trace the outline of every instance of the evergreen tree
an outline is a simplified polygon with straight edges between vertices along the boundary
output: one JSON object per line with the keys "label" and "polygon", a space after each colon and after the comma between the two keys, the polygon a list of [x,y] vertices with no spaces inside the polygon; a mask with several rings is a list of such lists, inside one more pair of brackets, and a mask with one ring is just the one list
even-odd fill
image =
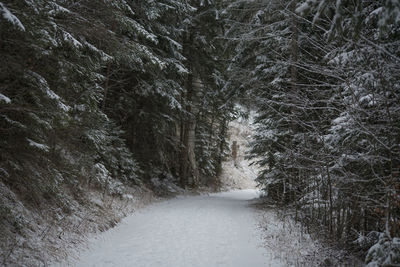
{"label": "evergreen tree", "polygon": [[[371,233],[375,231],[385,232],[385,238],[398,236],[398,166],[398,98],[398,76],[395,72],[398,68],[398,22],[399,5],[394,1],[357,2],[336,1],[310,1],[299,2],[293,1],[242,1],[228,2],[226,10],[227,16],[233,23],[225,37],[235,49],[235,55],[230,74],[235,85],[256,101],[252,100],[258,108],[257,128],[251,155],[263,169],[257,179],[272,199],[294,206],[297,217],[309,226],[325,226],[328,236],[349,242],[357,238],[356,232],[371,246],[376,240]],[[383,262],[390,253],[385,247],[386,256],[378,259]],[[369,255],[368,261],[378,260]]]}

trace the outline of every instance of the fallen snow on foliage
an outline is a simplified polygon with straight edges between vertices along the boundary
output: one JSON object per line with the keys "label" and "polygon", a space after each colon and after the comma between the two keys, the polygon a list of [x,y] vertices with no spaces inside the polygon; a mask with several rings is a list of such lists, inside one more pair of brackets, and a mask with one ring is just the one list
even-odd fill
{"label": "fallen snow on foliage", "polygon": [[53,9],[49,11],[49,14],[54,15],[56,15],[60,13],[64,13],[68,14],[73,13],[70,10],[62,6],[55,3],[50,3],[53,8]]}
{"label": "fallen snow on foliage", "polygon": [[388,237],[384,234],[382,232],[378,242],[369,249],[366,259],[367,267],[391,266],[399,266],[400,260],[400,238],[396,237],[392,239]]}
{"label": "fallen snow on foliage", "polygon": [[63,37],[64,41],[70,44],[74,47],[77,48],[81,48],[83,46],[81,42],[80,42],[69,33],[65,31],[63,31]]}
{"label": "fallen snow on foliage", "polygon": [[[84,206],[65,194],[60,200],[70,209],[70,213],[65,213],[61,208],[47,207],[39,211],[28,209],[7,186],[0,182],[0,219],[0,266],[49,266],[51,262],[65,260],[67,256],[75,253],[87,239],[88,235],[104,231],[113,226],[123,217],[137,209],[142,208],[153,200],[153,194],[140,188],[126,188],[126,197],[121,198],[105,195],[101,192],[85,189],[87,201]],[[0,174],[7,177],[8,173],[0,168]]]}
{"label": "fallen snow on foliage", "polygon": [[[113,57],[109,55],[103,51],[99,49],[90,43],[86,41],[83,43],[92,51],[100,55],[102,60],[104,61],[108,61],[113,60]],[[104,80],[105,78],[104,76],[97,73],[95,75],[99,77],[97,78],[100,78],[100,80]],[[99,76],[97,75],[101,75]]]}
{"label": "fallen snow on foliage", "polygon": [[50,148],[47,145],[38,143],[28,138],[27,139],[27,140],[29,144],[29,146],[36,148],[40,150],[42,150],[46,152],[48,152]]}
{"label": "fallen snow on foliage", "polygon": [[323,239],[314,238],[308,233],[306,228],[293,219],[295,211],[275,206],[268,206],[261,201],[256,201],[255,203],[259,210],[260,222],[260,226],[263,230],[263,236],[265,248],[271,252],[276,258],[284,262],[285,266],[295,267],[310,266],[358,266],[364,266],[362,260],[352,255],[347,251],[338,247],[331,243],[323,241]]}
{"label": "fallen snow on foliage", "polygon": [[8,21],[18,28],[23,31],[25,31],[25,28],[19,19],[8,10],[3,3],[0,2],[0,13],[4,19]]}
{"label": "fallen snow on foliage", "polygon": [[180,197],[153,205],[124,219],[119,226],[91,240],[90,249],[82,253],[79,261],[70,264],[74,266],[129,266],[142,267],[146,266],[203,267],[223,266],[236,267],[250,266],[254,267],[275,266],[287,266],[280,261],[276,259],[273,253],[263,247],[262,230],[258,227],[257,212],[248,205],[250,200],[258,197],[258,191],[250,189],[198,196]]}
{"label": "fallen snow on foliage", "polygon": [[40,89],[41,90],[45,93],[48,98],[56,101],[59,108],[66,112],[68,112],[71,108],[63,103],[63,99],[53,91],[51,90],[49,85],[47,81],[44,77],[37,73],[32,71],[27,71],[27,74],[34,78],[36,81]]}
{"label": "fallen snow on foliage", "polygon": [[[321,249],[320,245],[311,238],[309,234],[304,233],[299,224],[297,224],[292,220],[288,218],[279,218],[276,212],[272,211],[262,212],[261,226],[264,230],[263,236],[265,241],[264,243],[267,249],[273,252],[276,257],[285,262],[285,266],[319,266],[324,259],[323,255],[318,255],[318,251]],[[314,257],[317,253],[317,257]]]}
{"label": "fallen snow on foliage", "polygon": [[0,102],[5,102],[7,104],[11,103],[11,99],[4,95],[0,93]]}

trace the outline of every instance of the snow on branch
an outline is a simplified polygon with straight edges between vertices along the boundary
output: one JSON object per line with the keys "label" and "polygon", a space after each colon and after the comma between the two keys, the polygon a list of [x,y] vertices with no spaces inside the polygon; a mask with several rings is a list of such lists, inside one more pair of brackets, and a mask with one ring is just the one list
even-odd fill
{"label": "snow on branch", "polygon": [[11,99],[4,95],[0,93],[0,102],[3,102],[7,104],[11,103]]}
{"label": "snow on branch", "polygon": [[49,10],[49,14],[54,15],[56,15],[60,13],[64,13],[68,14],[73,13],[70,10],[62,6],[55,3],[51,3],[51,4],[53,8],[50,12]]}
{"label": "snow on branch", "polygon": [[72,45],[72,46],[76,48],[80,48],[82,47],[82,43],[80,42],[69,33],[65,31],[63,31],[63,40],[68,43]]}
{"label": "snow on branch", "polygon": [[84,43],[87,47],[89,49],[95,53],[99,54],[100,55],[102,60],[105,61],[109,61],[113,60],[113,57],[109,55],[103,51],[99,49],[93,45],[86,41],[84,41]]}
{"label": "snow on branch", "polygon": [[28,74],[35,79],[41,91],[45,93],[45,94],[48,98],[56,101],[59,108],[66,112],[70,110],[70,107],[64,104],[62,98],[53,91],[50,88],[47,82],[44,77],[43,77],[37,73],[32,71],[28,71],[27,74]]}
{"label": "snow on branch", "polygon": [[141,24],[134,20],[128,17],[120,17],[121,21],[128,27],[129,27],[134,30],[134,31],[148,40],[154,43],[154,44],[158,44],[158,41],[157,36],[150,32],[145,29]]}
{"label": "snow on branch", "polygon": [[49,151],[49,147],[46,145],[38,143],[28,138],[27,139],[28,143],[29,141],[29,146],[33,147],[40,150],[47,152]]}
{"label": "snow on branch", "polygon": [[0,2],[0,13],[4,19],[8,21],[15,26],[21,30],[21,31],[25,31],[25,27],[24,26],[19,19],[8,10],[3,3]]}
{"label": "snow on branch", "polygon": [[311,9],[311,7],[315,5],[317,1],[315,0],[308,0],[306,1],[296,8],[295,12],[302,15]]}

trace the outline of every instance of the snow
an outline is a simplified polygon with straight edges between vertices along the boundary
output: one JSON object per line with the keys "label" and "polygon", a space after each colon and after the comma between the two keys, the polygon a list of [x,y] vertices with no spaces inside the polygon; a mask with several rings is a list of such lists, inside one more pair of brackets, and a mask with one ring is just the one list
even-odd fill
{"label": "snow", "polygon": [[183,48],[183,46],[178,42],[171,38],[167,36],[163,36],[163,38],[164,38],[169,41],[169,42],[175,49],[182,50]]}
{"label": "snow", "polygon": [[176,64],[174,64],[179,74],[188,74],[189,72],[189,70],[182,65],[177,62],[174,63]]}
{"label": "snow", "polygon": [[[237,151],[237,155],[236,162],[232,157],[232,156],[222,163],[222,172],[220,177],[221,185],[224,190],[235,189],[239,189],[256,188],[256,184],[255,180],[259,171],[257,165],[251,165],[252,160],[247,160],[245,157],[249,149],[249,142],[252,138],[254,127],[252,124],[255,114],[252,110],[248,119],[239,118],[229,123],[229,128],[228,132],[229,138],[229,146],[231,149],[234,140],[238,146]],[[238,105],[237,107],[240,111],[245,113],[247,111],[243,107]]]}
{"label": "snow", "polygon": [[137,48],[139,52],[143,54],[143,55],[149,59],[152,64],[158,66],[162,71],[166,66],[167,64],[159,59],[159,58],[150,51],[147,47],[143,45],[137,44]]}
{"label": "snow", "polygon": [[158,44],[158,41],[157,36],[152,33],[148,32],[143,26],[134,20],[128,17],[126,17],[125,20],[125,22],[129,24],[136,32],[155,44]]}
{"label": "snow", "polygon": [[38,143],[28,138],[27,139],[27,140],[29,144],[29,146],[34,147],[40,150],[42,150],[46,152],[50,151],[49,150],[49,147],[46,145]]}
{"label": "snow", "polygon": [[124,194],[123,193],[122,198],[127,200],[134,201],[134,197],[130,194]]}
{"label": "snow", "polygon": [[80,260],[73,262],[73,266],[133,266],[137,267],[146,266],[172,266],[177,267],[182,266],[227,266],[231,267],[254,266],[286,266],[281,262],[273,258],[272,254],[262,246],[262,231],[257,225],[256,211],[248,206],[248,200],[258,197],[259,191],[252,189],[198,196],[180,197],[153,205],[124,219],[121,224],[91,241],[90,249],[80,254]]}
{"label": "snow", "polygon": [[58,14],[59,13],[65,13],[69,14],[72,13],[70,10],[55,3],[51,3],[51,4],[53,8],[53,10],[51,10],[50,9],[49,14],[54,15]]}
{"label": "snow", "polygon": [[388,24],[391,20],[395,23],[393,24],[398,24],[400,21],[400,2],[397,0],[387,0],[385,7],[383,10],[384,11],[380,13],[381,17],[378,23],[379,26],[384,26]]}
{"label": "snow", "polygon": [[285,266],[321,266],[321,263],[326,256],[322,251],[322,247],[319,243],[314,241],[309,234],[305,233],[301,228],[301,225],[296,223],[290,217],[280,218],[278,217],[285,217],[271,210],[269,210],[263,214],[262,222],[261,226],[264,226],[263,236],[265,241],[265,245],[275,256],[277,258],[285,262]]}
{"label": "snow", "polygon": [[63,103],[62,100],[62,98],[53,91],[50,88],[46,79],[37,73],[32,71],[30,71],[26,72],[36,79],[40,88],[47,96],[49,98],[57,101],[57,104],[59,108],[66,112],[68,112],[71,108]]}
{"label": "snow", "polygon": [[[85,188],[85,197],[92,203],[87,203],[83,206],[68,195],[62,194],[58,200],[71,210],[71,214],[66,214],[59,208],[44,209],[40,212],[29,210],[21,201],[18,196],[0,181],[0,197],[1,207],[9,212],[7,219],[16,218],[9,221],[2,221],[2,235],[0,235],[0,266],[49,266],[51,262],[65,260],[69,252],[75,252],[87,238],[87,236],[108,229],[111,225],[135,210],[139,209],[153,201],[153,195],[150,191],[137,187],[127,187],[125,194],[132,195],[133,199],[115,197],[105,194],[101,191]],[[13,164],[16,169],[23,170],[19,165]],[[0,167],[0,175],[5,176],[4,172]],[[16,226],[20,227],[20,232],[15,232]]]}
{"label": "snow", "polygon": [[25,27],[24,26],[19,19],[8,10],[2,2],[0,2],[0,13],[4,19],[9,21],[11,23],[18,28],[23,31],[25,31]]}
{"label": "snow", "polygon": [[100,163],[96,163],[93,168],[95,173],[94,177],[101,183],[103,184],[107,182],[109,180],[111,180],[110,174],[106,167],[102,164]]}
{"label": "snow", "polygon": [[359,101],[362,103],[365,103],[368,107],[372,107],[376,105],[377,103],[373,94],[368,94],[366,95],[361,97]]}
{"label": "snow", "polygon": [[[113,59],[114,58],[103,51],[99,49],[93,45],[86,41],[83,43],[92,51],[96,53],[100,54],[102,60],[105,61],[109,61]],[[103,78],[105,77],[99,74],[98,74],[96,74],[101,76],[101,78]]]}
{"label": "snow", "polygon": [[0,102],[3,102],[7,104],[11,103],[11,99],[4,95],[0,93]]}
{"label": "snow", "polygon": [[[221,182],[224,189],[231,191],[193,196],[181,196],[148,206],[127,217],[116,227],[90,239],[88,247],[85,251],[75,249],[81,252],[68,262],[54,263],[49,266],[133,266],[137,267],[184,266],[202,267],[225,266],[233,267],[252,266],[318,266],[326,256],[322,246],[305,233],[303,228],[287,216],[278,213],[273,209],[255,209],[254,204],[258,205],[260,192],[255,189],[255,179],[257,170],[244,158],[247,143],[252,136],[254,111],[248,119],[240,118],[230,123],[230,143],[235,141],[241,146],[236,163],[231,158],[224,162]],[[153,177],[152,183],[157,187],[170,185]],[[252,188],[239,190],[231,188]],[[100,200],[98,205],[102,206]]]}
{"label": "snow", "polygon": [[27,127],[21,123],[17,121],[13,120],[8,117],[4,115],[1,115],[0,117],[2,118],[8,123],[14,127],[17,127],[21,129],[26,129]]}
{"label": "snow", "polygon": [[81,48],[83,46],[81,42],[80,42],[71,35],[70,33],[63,31],[63,40],[68,43],[72,45],[73,47],[77,48]]}
{"label": "snow", "polygon": [[314,0],[307,0],[307,1],[303,3],[298,7],[296,8],[295,12],[302,15],[311,8],[311,6],[315,4],[316,1]]}
{"label": "snow", "polygon": [[381,13],[382,15],[383,10],[383,7],[380,7],[376,9],[370,13],[366,20],[367,20],[367,23],[372,17],[379,16]]}
{"label": "snow", "polygon": [[388,238],[382,233],[382,234],[378,242],[369,249],[366,259],[367,267],[390,266],[397,266],[400,261],[400,238],[396,237],[392,239]]}

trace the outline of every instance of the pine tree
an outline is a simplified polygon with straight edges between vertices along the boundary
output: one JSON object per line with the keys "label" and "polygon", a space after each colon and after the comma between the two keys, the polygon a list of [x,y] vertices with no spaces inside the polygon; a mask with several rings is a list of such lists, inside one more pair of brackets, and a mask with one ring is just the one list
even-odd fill
{"label": "pine tree", "polygon": [[[398,106],[398,74],[392,71],[398,69],[398,4],[391,1],[364,2],[358,1],[350,3],[343,1],[310,1],[299,2],[293,1],[271,1],[267,3],[259,1],[243,1],[229,2],[226,11],[228,17],[233,23],[226,36],[236,53],[231,69],[233,83],[256,101],[252,101],[258,108],[257,129],[252,151],[252,155],[263,169],[259,176],[258,181],[273,199],[294,206],[297,217],[310,226],[325,226],[328,236],[350,242],[357,238],[356,232],[371,246],[375,242],[374,231],[386,232],[385,237],[398,236],[398,205],[396,200],[398,178],[397,174],[398,142],[397,112]],[[385,256],[389,253],[385,247]],[[379,259],[384,262],[386,256]]]}

